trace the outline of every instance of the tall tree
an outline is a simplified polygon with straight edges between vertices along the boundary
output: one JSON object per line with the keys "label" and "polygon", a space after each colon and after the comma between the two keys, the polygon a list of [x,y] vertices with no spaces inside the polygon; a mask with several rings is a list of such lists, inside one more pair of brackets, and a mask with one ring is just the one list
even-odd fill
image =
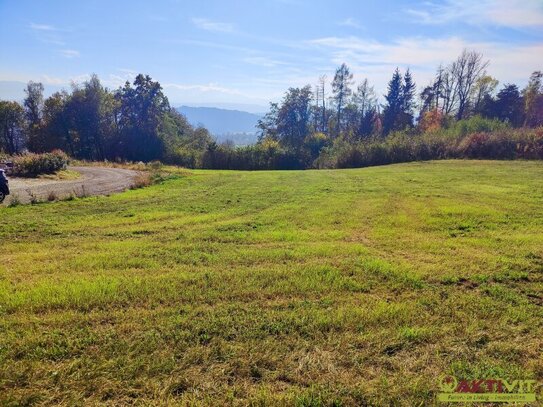
{"label": "tall tree", "polygon": [[33,151],[43,151],[44,149],[43,140],[40,139],[41,134],[40,133],[42,122],[43,94],[44,88],[42,83],[30,81],[25,90],[26,96],[24,100],[25,117],[26,117],[28,137],[28,147]]}
{"label": "tall tree", "polygon": [[473,105],[472,109],[475,114],[480,113],[483,107],[485,100],[488,100],[488,97],[492,97],[497,86],[499,81],[488,75],[484,75],[479,78],[476,82],[473,88],[472,93],[473,93],[472,100]]}
{"label": "tall tree", "polygon": [[347,104],[352,92],[351,87],[353,79],[353,75],[345,63],[343,63],[336,71],[332,84],[333,98],[337,113],[336,120],[337,118],[336,129],[337,136],[341,133],[342,120],[341,115],[343,107]]}
{"label": "tall tree", "polygon": [[163,115],[170,110],[169,103],[159,83],[152,80],[149,75],[139,74],[135,79],[132,87],[128,81],[125,86],[118,91],[117,96],[121,106],[120,111],[119,127],[122,135],[119,147],[120,151],[125,151],[129,159],[148,161],[160,158],[163,145],[159,133],[159,127],[162,122]]}
{"label": "tall tree", "polygon": [[353,103],[357,106],[358,118],[357,132],[360,137],[365,137],[371,135],[374,131],[374,125],[376,113],[377,101],[377,97],[373,87],[369,85],[368,79],[364,79],[362,83],[358,85],[357,90],[353,97]]}
{"label": "tall tree", "polygon": [[311,92],[311,87],[308,85],[302,88],[290,88],[285,95],[278,111],[277,120],[277,130],[279,137],[279,141],[284,145],[294,150],[298,151],[301,147],[305,139],[310,132],[310,123],[311,101],[312,97]]}
{"label": "tall tree", "polygon": [[69,103],[69,108],[73,130],[77,132],[78,144],[78,155],[83,158],[94,160],[101,160],[105,158],[105,151],[104,140],[110,136],[106,133],[112,127],[107,124],[113,122],[113,112],[107,109],[106,100],[108,93],[101,83],[97,76],[93,74],[90,79],[86,81],[80,86],[74,86],[73,90]]}
{"label": "tall tree", "polygon": [[357,106],[359,111],[362,115],[366,113],[375,107],[377,103],[377,98],[375,92],[374,87],[369,85],[367,77],[363,82],[359,84],[355,93],[353,97],[353,101]]}
{"label": "tall tree", "polygon": [[436,102],[438,97],[436,93],[434,84],[427,86],[421,91],[419,97],[421,102],[420,106],[420,110],[419,117],[422,117],[425,113],[435,109],[437,111]]}
{"label": "tall tree", "polygon": [[485,75],[485,71],[488,66],[489,62],[483,60],[483,55],[474,51],[470,51],[464,50],[462,53],[450,67],[450,73],[455,84],[454,88],[457,94],[458,106],[456,115],[457,119],[461,119],[467,116],[471,96],[473,87],[481,77]]}
{"label": "tall tree", "polygon": [[278,131],[277,127],[279,107],[278,103],[271,102],[269,110],[261,119],[259,119],[256,126],[259,130],[258,138],[259,142],[263,142],[265,140],[271,140],[278,141]]}
{"label": "tall tree", "polygon": [[543,71],[536,71],[531,74],[527,87],[523,91],[525,116],[525,120],[524,124],[527,126],[537,126],[543,124]]}
{"label": "tall tree", "polygon": [[409,69],[408,68],[405,74],[401,92],[402,112],[403,125],[408,127],[412,127],[413,123],[415,102],[415,93],[416,87]]}
{"label": "tall tree", "polygon": [[494,117],[507,122],[516,127],[522,125],[524,119],[523,114],[522,98],[517,86],[513,84],[507,84],[498,92],[496,100],[494,103]]}
{"label": "tall tree", "polygon": [[403,106],[402,91],[402,78],[397,67],[388,85],[388,91],[385,96],[386,102],[383,113],[383,130],[385,134],[387,134],[394,130],[398,130],[398,119],[402,111]]}
{"label": "tall tree", "polygon": [[320,117],[321,125],[319,131],[323,132],[321,133],[326,133],[327,126],[326,107],[325,84],[326,86],[326,75],[323,75],[319,77],[319,86],[321,98],[321,101],[322,105]]}
{"label": "tall tree", "polygon": [[25,141],[24,138],[24,110],[17,102],[7,101],[0,101],[0,151],[10,154],[14,154],[19,152],[23,149]]}
{"label": "tall tree", "polygon": [[440,64],[437,71],[432,87],[433,101],[435,102],[435,106],[432,107],[436,109],[436,110],[440,110],[439,101],[442,96],[443,90],[443,81],[444,69],[442,65]]}
{"label": "tall tree", "polygon": [[274,103],[270,103],[270,111],[259,121],[257,126],[260,130],[259,142],[263,143],[271,141],[276,141],[282,146],[292,151],[299,152],[301,149],[306,138],[311,132],[311,106],[312,96],[311,85],[300,88],[290,88],[285,94],[280,104]]}
{"label": "tall tree", "polygon": [[74,142],[73,117],[69,115],[69,107],[70,95],[65,91],[55,93],[45,100],[43,111],[43,137],[45,141],[46,150],[60,149],[67,152],[73,157],[78,157],[78,151]]}
{"label": "tall tree", "polygon": [[458,94],[457,89],[457,83],[454,76],[451,72],[451,68],[449,65],[440,75],[440,86],[437,92],[438,97],[437,100],[439,106],[439,99],[443,100],[441,109],[445,115],[452,115],[457,104],[457,98]]}

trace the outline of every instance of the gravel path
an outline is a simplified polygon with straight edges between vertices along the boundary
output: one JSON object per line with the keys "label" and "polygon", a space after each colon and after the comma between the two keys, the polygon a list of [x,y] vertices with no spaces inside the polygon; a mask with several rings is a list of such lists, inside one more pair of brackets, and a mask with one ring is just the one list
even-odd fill
{"label": "gravel path", "polygon": [[121,192],[132,186],[138,173],[135,171],[115,168],[97,167],[69,167],[68,169],[79,172],[82,176],[75,180],[56,180],[21,178],[9,177],[9,183],[11,195],[6,198],[4,205],[8,204],[13,196],[17,196],[21,203],[30,203],[32,193],[38,200],[47,200],[51,193],[60,198],[64,198],[72,194],[77,196],[106,195],[117,192]]}

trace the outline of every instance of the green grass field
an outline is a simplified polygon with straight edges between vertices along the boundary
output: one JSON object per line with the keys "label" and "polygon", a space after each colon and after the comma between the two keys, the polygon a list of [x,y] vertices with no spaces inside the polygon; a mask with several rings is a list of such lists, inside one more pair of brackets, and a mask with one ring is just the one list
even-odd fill
{"label": "green grass field", "polygon": [[202,171],[182,172],[162,184],[109,197],[79,199],[67,202],[0,208],[0,405],[60,404],[159,405],[406,405],[433,405],[441,374],[470,378],[543,379],[543,162],[442,161],[348,170],[253,172]]}

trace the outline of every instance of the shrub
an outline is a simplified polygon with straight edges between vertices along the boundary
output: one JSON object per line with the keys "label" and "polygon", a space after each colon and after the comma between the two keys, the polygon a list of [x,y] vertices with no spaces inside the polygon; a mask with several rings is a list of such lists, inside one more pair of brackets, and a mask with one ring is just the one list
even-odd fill
{"label": "shrub", "polygon": [[527,159],[543,159],[543,129],[520,129],[487,133],[474,133],[462,139],[458,146],[457,151],[458,155],[465,158],[507,159],[514,159],[518,158]]}
{"label": "shrub", "polygon": [[148,163],[147,165],[150,169],[154,171],[158,171],[162,169],[163,165],[160,161],[156,160]]}
{"label": "shrub", "polygon": [[13,159],[13,174],[25,177],[33,177],[42,174],[51,174],[63,169],[65,169],[69,161],[69,157],[63,152],[59,150],[55,150],[49,153],[38,154],[32,153],[16,156]]}
{"label": "shrub", "polygon": [[211,145],[202,157],[202,167],[208,169],[256,170],[277,169],[281,170],[290,169],[300,169],[305,168],[297,152],[267,144],[257,144],[248,146],[234,148],[222,145]]}
{"label": "shrub", "polygon": [[424,113],[420,119],[418,126],[421,132],[433,132],[437,131],[441,129],[444,123],[444,116],[442,112],[438,109],[434,109]]}
{"label": "shrub", "polygon": [[460,138],[473,133],[486,133],[506,130],[510,128],[509,125],[497,119],[490,119],[479,116],[474,116],[467,119],[452,122],[443,133],[453,137]]}
{"label": "shrub", "polygon": [[543,159],[543,126],[535,129],[519,129],[514,131],[512,138],[515,144],[516,158],[533,159]]}
{"label": "shrub", "polygon": [[515,154],[515,143],[509,138],[503,136],[503,134],[499,135],[488,133],[475,133],[468,136],[462,140],[458,147],[459,153],[461,157],[470,158],[487,158],[510,159],[514,158]]}
{"label": "shrub", "polygon": [[431,160],[453,158],[502,159],[543,159],[543,128],[533,129],[512,129],[506,126],[491,132],[481,131],[460,135],[466,128],[489,129],[494,128],[495,122],[487,119],[475,119],[469,124],[464,124],[457,128],[416,135],[403,132],[399,132],[392,134],[386,138],[375,138],[354,144],[349,144],[342,140],[336,140],[332,146],[322,150],[321,154],[315,161],[315,166],[319,168],[343,168],[362,167],[423,160]]}
{"label": "shrub", "polygon": [[139,172],[136,176],[133,184],[130,189],[137,189],[146,187],[151,185],[153,182],[151,175],[147,172]]}

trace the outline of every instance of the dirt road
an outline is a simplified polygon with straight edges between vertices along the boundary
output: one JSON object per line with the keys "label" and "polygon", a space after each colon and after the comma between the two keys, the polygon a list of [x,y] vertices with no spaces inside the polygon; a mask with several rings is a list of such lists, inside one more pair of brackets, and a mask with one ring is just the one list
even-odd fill
{"label": "dirt road", "polygon": [[30,203],[32,194],[40,201],[45,200],[52,194],[60,199],[68,196],[72,194],[76,196],[107,195],[112,193],[124,191],[134,184],[135,179],[138,173],[135,171],[115,168],[95,167],[69,167],[70,170],[79,172],[82,175],[77,180],[54,180],[22,178],[9,178],[11,195],[6,198],[4,205],[8,204],[14,195],[17,197],[21,203]]}

